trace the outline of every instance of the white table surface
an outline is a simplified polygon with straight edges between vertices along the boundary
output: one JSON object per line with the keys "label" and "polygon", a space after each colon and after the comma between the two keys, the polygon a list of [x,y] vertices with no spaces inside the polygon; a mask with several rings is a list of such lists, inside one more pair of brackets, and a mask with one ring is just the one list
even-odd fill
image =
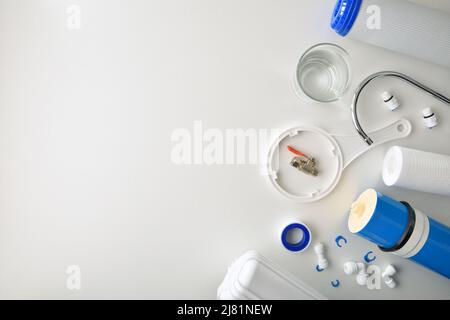
{"label": "white table surface", "polygon": [[[328,297],[345,299],[418,298],[450,298],[450,281],[416,264],[389,254],[382,254],[370,243],[345,231],[349,204],[362,191],[370,187],[412,204],[441,222],[450,224],[450,198],[385,187],[381,180],[381,160],[392,143],[378,147],[351,165],[333,194],[315,204],[299,204],[281,197],[254,165],[177,166],[171,162],[171,133],[178,128],[192,129],[193,121],[200,120],[207,129],[250,128],[260,129],[285,128],[302,123],[314,124],[331,132],[354,134],[349,108],[353,89],[365,77],[374,72],[390,69],[406,73],[450,96],[450,70],[401,55],[338,37],[328,26],[333,1],[299,0],[69,0],[0,0],[0,298],[59,298],[63,299],[96,298],[183,298],[192,299],[215,298],[216,290],[232,260],[249,249],[255,249]],[[450,109],[403,83],[394,80],[378,81],[363,96],[360,119],[368,130],[378,128],[404,116],[413,123],[413,134],[394,144],[450,154]],[[291,92],[290,83],[298,58],[307,48],[322,41],[341,44],[352,56],[353,80],[351,88],[340,102],[327,105],[314,105],[302,102]],[[349,259],[359,259],[369,249],[378,254],[376,264],[383,268],[390,262],[398,267],[398,289],[367,290],[342,273],[342,264]],[[316,257],[312,249],[300,254],[292,254],[283,249],[278,239],[281,225],[292,219],[305,221],[313,231],[314,241],[324,241],[332,267],[322,274],[315,271]],[[402,109],[389,117],[379,105],[379,92],[390,87],[402,100]],[[441,125],[430,132],[424,129],[420,114],[425,106],[433,106]],[[68,30],[66,8],[71,4],[80,5],[82,21],[81,30]],[[68,290],[66,269],[70,264],[81,267],[81,290]],[[414,1],[450,12],[449,0]],[[349,245],[339,250],[332,241],[338,233],[348,237]],[[331,288],[330,280],[341,279],[341,288]]]}

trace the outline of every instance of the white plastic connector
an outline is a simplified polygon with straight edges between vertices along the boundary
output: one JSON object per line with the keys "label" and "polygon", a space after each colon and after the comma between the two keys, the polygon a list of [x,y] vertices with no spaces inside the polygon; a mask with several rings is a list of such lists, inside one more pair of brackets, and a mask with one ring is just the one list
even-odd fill
{"label": "white plastic connector", "polygon": [[314,250],[318,257],[318,264],[319,268],[324,269],[325,269],[328,267],[329,263],[324,254],[325,250],[324,244],[322,243],[318,243],[314,248]]}
{"label": "white plastic connector", "polygon": [[362,262],[349,261],[344,264],[344,272],[348,275],[352,275],[357,274],[356,279],[357,283],[362,286],[366,286],[369,275],[366,271],[366,264]]}
{"label": "white plastic connector", "polygon": [[437,118],[435,114],[432,110],[431,108],[424,108],[422,112],[424,121],[427,128],[431,129],[437,126],[438,124]]}
{"label": "white plastic connector", "polygon": [[396,283],[394,279],[392,278],[387,278],[383,281],[385,281],[385,283],[389,288],[394,289],[396,287]]}
{"label": "white plastic connector", "polygon": [[382,278],[383,278],[385,283],[388,287],[392,289],[396,287],[396,283],[393,277],[396,273],[397,272],[394,266],[390,265],[388,265],[385,270],[382,274]]}
{"label": "white plastic connector", "polygon": [[358,269],[356,263],[352,261],[350,261],[345,263],[343,269],[345,274],[348,275],[352,275],[357,273]]}
{"label": "white plastic connector", "polygon": [[361,271],[357,274],[356,279],[357,283],[361,286],[366,286],[368,279],[369,275],[367,274],[365,270],[363,271]]}
{"label": "white plastic connector", "polygon": [[382,274],[383,279],[384,278],[387,277],[391,277],[395,275],[397,272],[394,266],[392,265],[388,265],[385,270]]}
{"label": "white plastic connector", "polygon": [[353,275],[357,274],[360,270],[364,268],[365,269],[364,263],[360,262],[358,263],[354,261],[349,261],[344,264],[344,270],[345,274],[349,275]]}
{"label": "white plastic connector", "polygon": [[385,91],[386,92],[383,92],[381,96],[384,102],[388,107],[392,112],[400,106],[400,104],[398,100],[394,95],[389,92]]}

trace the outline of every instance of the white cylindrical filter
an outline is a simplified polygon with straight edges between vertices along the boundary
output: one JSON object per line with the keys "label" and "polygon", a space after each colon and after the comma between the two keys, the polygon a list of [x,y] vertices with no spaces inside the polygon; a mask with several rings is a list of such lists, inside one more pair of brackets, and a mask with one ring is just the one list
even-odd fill
{"label": "white cylindrical filter", "polygon": [[450,67],[450,14],[419,5],[403,0],[338,0],[332,16],[331,26],[340,35],[398,52],[441,65]]}
{"label": "white cylindrical filter", "polygon": [[419,191],[443,195],[450,196],[450,156],[421,151],[397,146],[393,146],[387,153],[384,160],[382,173],[384,183],[388,186],[396,186]]}

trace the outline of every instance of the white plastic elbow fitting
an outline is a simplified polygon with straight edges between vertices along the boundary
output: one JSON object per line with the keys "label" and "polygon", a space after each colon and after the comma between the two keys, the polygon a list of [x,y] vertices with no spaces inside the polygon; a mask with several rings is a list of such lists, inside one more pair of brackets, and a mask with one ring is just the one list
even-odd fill
{"label": "white plastic elbow fitting", "polygon": [[388,107],[392,112],[400,106],[400,104],[398,100],[394,95],[389,92],[385,91],[387,92],[383,92],[381,96],[384,102]]}
{"label": "white plastic elbow fitting", "polygon": [[396,287],[396,283],[393,277],[396,273],[397,272],[394,266],[390,265],[388,265],[385,270],[382,274],[382,278],[383,278],[385,283],[388,287],[392,289]]}
{"label": "white plastic elbow fitting", "polygon": [[352,275],[357,274],[356,279],[357,283],[362,286],[366,286],[367,282],[369,276],[366,271],[366,267],[365,263],[361,262],[349,261],[344,264],[344,272],[348,275]]}
{"label": "white plastic elbow fitting", "polygon": [[344,264],[344,272],[348,275],[354,275],[363,270],[365,271],[365,264],[362,262],[349,261]]}
{"label": "white plastic elbow fitting", "polygon": [[324,269],[325,269],[329,266],[328,261],[325,257],[324,252],[325,252],[325,248],[323,243],[318,243],[314,248],[314,250],[318,257],[318,264],[319,268]]}

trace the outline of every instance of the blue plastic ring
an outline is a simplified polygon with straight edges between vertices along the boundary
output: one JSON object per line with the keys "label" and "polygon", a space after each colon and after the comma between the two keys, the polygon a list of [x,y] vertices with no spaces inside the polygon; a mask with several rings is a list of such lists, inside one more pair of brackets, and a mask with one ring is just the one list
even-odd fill
{"label": "blue plastic ring", "polygon": [[357,18],[362,4],[362,0],[338,0],[333,11],[331,22],[332,29],[336,31],[340,36],[345,36],[349,33],[353,26]]}
{"label": "blue plastic ring", "polygon": [[[295,223],[288,225],[283,231],[281,236],[281,240],[284,247],[288,250],[294,252],[299,252],[305,250],[309,245],[311,241],[311,235],[310,231],[307,226],[299,223]],[[287,239],[288,235],[290,231],[295,230],[293,229],[298,229],[302,231],[303,235],[302,239],[298,243],[294,244],[290,243]]]}

